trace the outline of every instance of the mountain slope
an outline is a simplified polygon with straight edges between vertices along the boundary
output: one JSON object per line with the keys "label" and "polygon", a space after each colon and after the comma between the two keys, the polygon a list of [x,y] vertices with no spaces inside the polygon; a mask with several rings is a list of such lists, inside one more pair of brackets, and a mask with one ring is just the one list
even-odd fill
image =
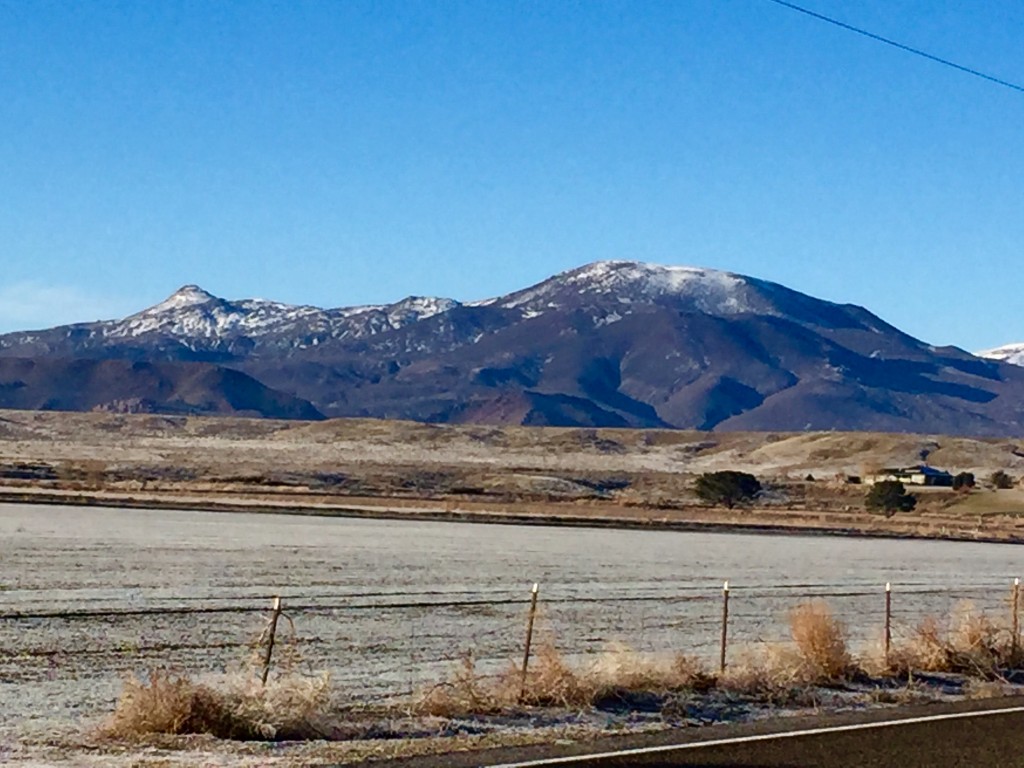
{"label": "mountain slope", "polygon": [[319,419],[323,416],[309,403],[293,396],[272,390],[242,372],[202,363],[132,362],[117,360],[0,358],[0,409],[136,412],[252,416],[289,419]]}
{"label": "mountain slope", "polygon": [[215,361],[246,373],[270,387],[308,401],[328,416],[366,416],[430,421],[769,430],[852,429],[992,435],[1024,435],[1024,368],[978,358],[955,348],[934,348],[896,329],[861,307],[822,301],[771,282],[715,270],[624,262],[595,262],[507,295],[464,305],[449,299],[411,298],[388,306],[321,309],[256,300],[226,301],[188,285],[161,304],[121,320],[0,336],[0,355],[143,360]]}

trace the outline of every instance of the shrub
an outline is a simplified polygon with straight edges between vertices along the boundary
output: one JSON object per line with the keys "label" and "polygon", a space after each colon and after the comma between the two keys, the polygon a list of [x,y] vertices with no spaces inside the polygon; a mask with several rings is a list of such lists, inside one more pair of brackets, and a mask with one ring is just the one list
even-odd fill
{"label": "shrub", "polygon": [[730,509],[739,504],[753,499],[761,490],[762,486],[755,476],[744,472],[729,470],[702,474],[697,478],[694,488],[695,492],[702,501],[714,505],[723,505]]}
{"label": "shrub", "polygon": [[1011,489],[1014,485],[1014,478],[1002,470],[997,470],[991,474],[990,479],[993,486],[997,489]]}
{"label": "shrub", "polygon": [[875,483],[871,488],[865,498],[866,508],[872,511],[883,511],[888,518],[898,511],[910,511],[914,509],[917,500],[914,495],[906,493],[903,484],[898,481],[885,480]]}
{"label": "shrub", "polygon": [[845,678],[853,665],[847,648],[844,629],[841,623],[833,617],[828,607],[822,601],[803,603],[790,612],[790,629],[802,666],[802,677],[809,682],[831,682]]}

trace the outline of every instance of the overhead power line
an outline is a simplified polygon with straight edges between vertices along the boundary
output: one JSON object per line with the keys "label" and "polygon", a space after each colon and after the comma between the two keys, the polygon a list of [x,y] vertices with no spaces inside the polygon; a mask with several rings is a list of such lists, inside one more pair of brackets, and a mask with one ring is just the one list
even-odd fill
{"label": "overhead power line", "polygon": [[1024,86],[1019,85],[954,62],[851,25],[834,18],[824,15],[785,0],[768,0],[771,2],[874,40],[966,73],[1020,92],[1024,92]]}

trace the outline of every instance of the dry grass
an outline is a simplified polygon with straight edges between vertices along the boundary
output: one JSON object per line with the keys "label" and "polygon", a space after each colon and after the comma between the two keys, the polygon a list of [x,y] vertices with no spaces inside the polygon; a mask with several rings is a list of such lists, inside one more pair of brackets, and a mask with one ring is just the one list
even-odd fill
{"label": "dry grass", "polygon": [[1015,647],[1011,629],[1003,623],[975,609],[970,603],[962,603],[954,610],[946,628],[934,617],[927,617],[916,627],[908,640],[893,647],[889,658],[888,669],[898,674],[909,674],[914,671],[959,673],[984,680],[1000,679],[1005,670],[1020,667],[1024,659],[1019,643]]}
{"label": "dry grass", "polygon": [[718,686],[729,692],[760,697],[773,701],[785,696],[790,691],[805,684],[801,674],[802,668],[797,653],[790,647],[773,644],[765,644],[760,646],[743,650],[735,661],[729,665],[718,680]]}
{"label": "dry grass", "polygon": [[705,691],[715,686],[715,680],[695,658],[680,654],[673,657],[642,655],[623,645],[614,645],[594,659],[579,665],[571,664],[554,644],[549,642],[541,645],[531,660],[525,680],[519,667],[511,662],[501,674],[488,677],[480,674],[471,654],[466,654],[447,679],[419,695],[413,702],[412,710],[419,714],[448,717],[467,714],[495,713],[521,706],[571,708],[586,707],[609,695],[642,692],[662,694],[685,690]]}
{"label": "dry grass", "polygon": [[443,717],[452,717],[469,713],[486,714],[500,711],[510,704],[506,689],[495,687],[493,678],[486,678],[478,672],[475,659],[471,652],[467,652],[462,657],[459,663],[447,679],[414,697],[411,708],[415,714]]}
{"label": "dry grass", "polygon": [[673,656],[638,653],[625,644],[615,644],[610,646],[591,663],[588,673],[595,683],[599,692],[614,689],[660,693],[688,690],[705,691],[715,686],[715,679],[700,660],[695,657],[680,653]]}
{"label": "dry grass", "polygon": [[265,688],[252,678],[231,677],[216,685],[197,682],[185,674],[154,668],[144,680],[133,676],[126,680],[114,712],[100,730],[102,736],[119,739],[130,739],[153,734],[209,734],[220,738],[238,740],[274,740],[318,737],[314,719],[326,711],[328,703],[328,677],[307,678],[291,675],[270,681]]}
{"label": "dry grass", "polygon": [[[597,683],[592,673],[574,668],[559,651],[553,643],[544,643],[531,660],[523,686],[520,670],[511,666],[499,684],[518,698],[521,704],[532,706],[576,707],[589,705],[594,699],[597,689]],[[520,687],[523,695],[519,698]]]}

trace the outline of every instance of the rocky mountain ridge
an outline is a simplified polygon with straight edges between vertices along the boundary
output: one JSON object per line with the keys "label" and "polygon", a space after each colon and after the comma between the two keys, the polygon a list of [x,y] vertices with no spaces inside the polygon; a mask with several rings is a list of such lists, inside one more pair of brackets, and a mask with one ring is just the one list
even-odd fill
{"label": "rocky mountain ridge", "polygon": [[209,362],[243,372],[273,390],[307,401],[326,416],[364,416],[441,422],[771,430],[839,429],[1024,436],[1024,368],[979,358],[952,347],[937,348],[905,334],[861,307],[820,300],[768,281],[718,270],[615,261],[590,264],[501,297],[463,303],[451,299],[412,297],[389,305],[324,309],[250,299],[227,302],[194,286],[185,286],[162,303],[124,319],[0,336],[0,357]]}

